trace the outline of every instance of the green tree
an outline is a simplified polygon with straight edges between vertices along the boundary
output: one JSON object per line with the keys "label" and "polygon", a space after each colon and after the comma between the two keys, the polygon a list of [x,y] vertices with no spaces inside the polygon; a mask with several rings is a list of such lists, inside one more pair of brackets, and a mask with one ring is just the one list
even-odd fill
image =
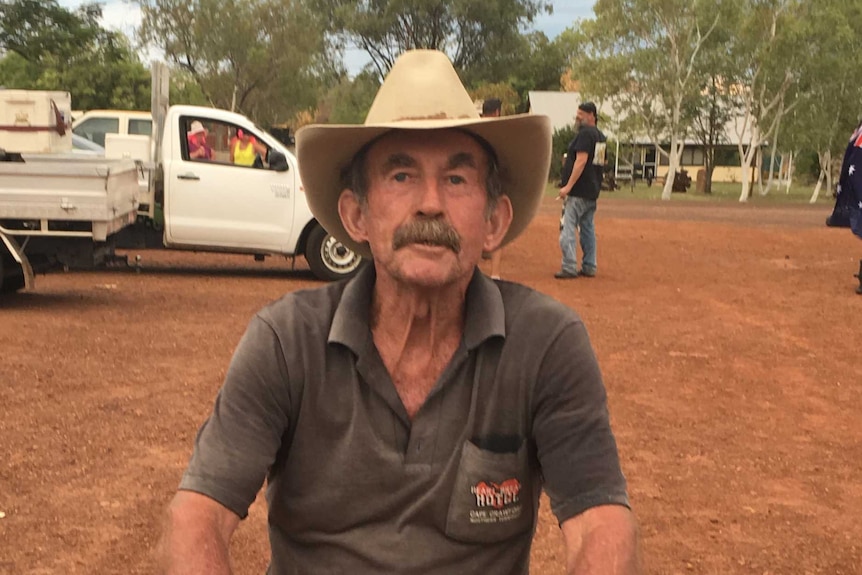
{"label": "green tree", "polygon": [[728,142],[727,126],[739,113],[730,84],[734,75],[733,64],[726,47],[734,33],[736,20],[731,12],[721,16],[715,29],[702,48],[697,69],[697,93],[689,103],[691,107],[686,114],[692,121],[690,133],[702,146],[704,154],[705,186],[704,193],[710,194],[712,190],[712,178],[716,162],[716,152],[719,146]]}
{"label": "green tree", "polygon": [[0,50],[3,54],[0,64],[0,84],[9,88],[70,91],[74,108],[83,109],[106,108],[145,109],[149,107],[149,74],[134,53],[126,37],[120,33],[104,30],[99,24],[102,9],[96,4],[85,5],[73,12],[58,5],[56,1],[14,0],[0,4]]}
{"label": "green tree", "polygon": [[644,133],[657,145],[669,140],[669,151],[661,151],[669,158],[669,169],[662,197],[670,200],[673,181],[692,120],[685,113],[694,109],[698,91],[698,73],[701,50],[722,16],[713,0],[598,0],[594,7],[595,19],[583,22],[579,31],[568,41],[583,48],[571,55],[571,66],[577,77],[583,80],[585,91],[606,98],[613,96],[614,106],[629,122],[628,130]]}
{"label": "green tree", "polygon": [[508,76],[509,81],[519,96],[521,101],[518,112],[526,112],[528,104],[528,92],[532,90],[541,90],[558,91],[561,87],[561,78],[567,67],[567,57],[562,45],[557,41],[549,41],[543,32],[533,32],[522,37],[524,47],[517,52],[517,57]]}
{"label": "green tree", "polygon": [[856,58],[847,56],[862,53],[862,37],[859,33],[858,24],[862,19],[862,5],[841,0],[819,0],[800,7],[800,20],[805,29],[804,36],[818,40],[806,43],[804,75],[801,84],[804,91],[804,105],[797,108],[788,118],[784,129],[790,149],[815,154],[818,160],[817,181],[811,199],[812,203],[816,201],[824,181],[828,190],[833,191],[833,160],[840,158],[847,143],[846,138],[857,125],[862,99],[862,85],[857,81],[858,63]]}
{"label": "green tree", "polygon": [[142,22],[139,35],[143,43],[161,48],[170,63],[190,73],[211,105],[242,112],[263,124],[278,124],[294,116],[297,111],[314,107],[320,94],[345,74],[340,64],[328,58],[332,47],[327,40],[317,15],[299,0],[138,0],[142,10]]}
{"label": "green tree", "polygon": [[346,78],[329,92],[318,110],[316,121],[343,124],[359,124],[363,123],[378,90],[379,84],[376,74],[370,71],[364,71],[351,80]]}
{"label": "green tree", "polygon": [[803,5],[808,4],[805,0],[740,0],[737,12],[739,19],[727,48],[732,60],[735,74],[729,82],[742,113],[741,121],[737,122],[738,149],[741,166],[741,191],[739,201],[744,203],[750,197],[751,169],[765,142],[777,137],[781,120],[801,102],[804,62],[811,38],[807,37],[800,11]]}
{"label": "green tree", "polygon": [[458,70],[467,71],[474,69],[484,71],[476,75],[476,80],[500,81],[497,61],[511,59],[521,45],[520,29],[533,21],[540,11],[551,12],[551,4],[544,0],[308,0],[328,25],[328,31],[336,36],[342,45],[351,43],[366,51],[379,77],[384,77],[398,56],[406,50],[420,48],[444,50],[449,56]]}

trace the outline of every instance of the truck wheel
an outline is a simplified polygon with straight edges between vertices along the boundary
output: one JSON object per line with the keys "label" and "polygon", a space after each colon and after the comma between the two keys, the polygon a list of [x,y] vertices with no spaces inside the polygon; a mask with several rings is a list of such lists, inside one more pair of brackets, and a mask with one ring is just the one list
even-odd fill
{"label": "truck wheel", "polygon": [[23,288],[25,284],[23,271],[17,263],[4,253],[0,253],[0,292],[5,293],[11,293],[19,290]]}
{"label": "truck wheel", "polygon": [[362,257],[347,247],[330,234],[321,225],[316,225],[310,232],[306,245],[305,256],[312,272],[317,278],[328,281],[336,280],[351,277],[357,273],[363,261]]}

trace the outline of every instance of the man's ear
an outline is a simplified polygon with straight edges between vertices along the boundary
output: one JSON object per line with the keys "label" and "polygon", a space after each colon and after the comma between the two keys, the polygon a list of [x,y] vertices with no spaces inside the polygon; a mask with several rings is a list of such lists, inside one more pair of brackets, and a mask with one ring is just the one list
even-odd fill
{"label": "man's ear", "polygon": [[513,210],[510,198],[504,194],[498,198],[495,208],[486,222],[486,231],[483,249],[487,254],[497,249],[507,233],[512,222],[513,216]]}
{"label": "man's ear", "polygon": [[367,241],[367,232],[365,223],[365,215],[361,205],[358,199],[353,191],[349,189],[344,189],[341,194],[338,201],[338,212],[343,225],[345,229],[352,239],[357,243],[362,243]]}

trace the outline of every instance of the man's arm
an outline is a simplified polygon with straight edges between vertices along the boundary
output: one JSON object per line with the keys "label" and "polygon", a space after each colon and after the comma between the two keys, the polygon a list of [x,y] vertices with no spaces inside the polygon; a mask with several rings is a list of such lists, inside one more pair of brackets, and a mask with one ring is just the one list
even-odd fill
{"label": "man's arm", "polygon": [[560,188],[559,197],[563,200],[569,193],[582,174],[586,165],[588,157],[588,153],[579,151],[576,154],[576,158],[571,173],[567,182],[564,186]]}
{"label": "man's arm", "polygon": [[195,492],[179,490],[168,508],[162,536],[157,548],[159,572],[165,575],[189,575],[200,574],[229,575],[231,572],[229,550],[230,538],[241,520],[237,515],[213,499]]}
{"label": "man's arm", "polygon": [[619,505],[604,505],[591,508],[563,522],[561,526],[566,546],[567,568],[567,575],[583,575],[600,573],[604,575],[641,575],[641,569],[638,545],[637,525],[632,512],[626,507]]}

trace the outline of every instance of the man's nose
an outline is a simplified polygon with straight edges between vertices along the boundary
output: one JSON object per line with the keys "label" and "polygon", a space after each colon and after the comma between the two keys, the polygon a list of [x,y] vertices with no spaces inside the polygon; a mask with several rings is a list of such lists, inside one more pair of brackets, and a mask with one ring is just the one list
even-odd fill
{"label": "man's nose", "polygon": [[423,180],[421,187],[418,212],[424,215],[437,215],[443,212],[443,208],[444,204],[443,200],[441,187],[438,181],[433,178],[428,178]]}

